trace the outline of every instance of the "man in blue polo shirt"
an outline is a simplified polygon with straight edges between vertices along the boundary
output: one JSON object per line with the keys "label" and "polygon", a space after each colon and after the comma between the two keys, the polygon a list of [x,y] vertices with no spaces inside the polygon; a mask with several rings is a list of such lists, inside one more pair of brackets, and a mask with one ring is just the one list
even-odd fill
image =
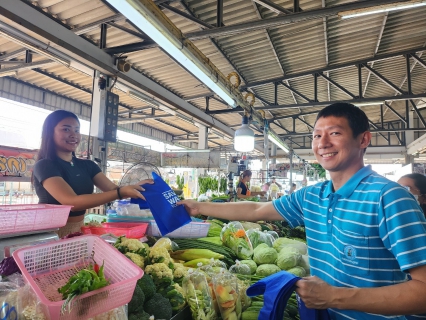
{"label": "man in blue polo shirt", "polygon": [[[426,313],[426,221],[420,208],[412,195],[404,188],[372,171],[370,166],[364,166],[363,155],[371,140],[368,119],[364,112],[351,104],[338,103],[328,106],[319,112],[314,128],[312,148],[317,160],[330,174],[331,180],[301,189],[289,196],[267,203],[244,202],[223,204],[203,203],[187,200],[181,202],[191,215],[201,214],[232,220],[287,220],[291,226],[305,225],[312,276],[297,282],[297,292],[308,308],[328,309],[331,319],[405,319],[404,314]],[[408,273],[412,280],[408,281]]]}

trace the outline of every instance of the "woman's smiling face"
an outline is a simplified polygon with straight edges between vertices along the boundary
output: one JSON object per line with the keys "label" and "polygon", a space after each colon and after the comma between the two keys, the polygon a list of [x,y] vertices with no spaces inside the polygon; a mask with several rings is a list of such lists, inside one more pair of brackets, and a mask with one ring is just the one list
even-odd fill
{"label": "woman's smiling face", "polygon": [[54,131],[54,140],[56,147],[57,151],[66,152],[73,152],[76,150],[81,139],[80,129],[80,125],[78,121],[74,118],[66,118],[61,121],[55,126]]}

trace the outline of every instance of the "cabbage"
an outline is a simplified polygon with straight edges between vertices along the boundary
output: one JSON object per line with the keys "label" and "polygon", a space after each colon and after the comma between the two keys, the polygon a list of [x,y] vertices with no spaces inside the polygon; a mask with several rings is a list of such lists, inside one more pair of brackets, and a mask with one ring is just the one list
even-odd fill
{"label": "cabbage", "polygon": [[256,275],[265,277],[281,271],[279,267],[277,265],[273,264],[265,264],[258,266],[258,267],[256,271]]}
{"label": "cabbage", "polygon": [[270,247],[265,244],[260,244],[254,249],[253,260],[253,261],[259,265],[264,264],[274,264],[277,259],[277,253],[275,249]]}
{"label": "cabbage", "polygon": [[301,259],[301,255],[297,252],[295,252],[293,248],[286,248],[279,252],[276,262],[277,266],[282,270],[287,270],[296,266],[300,260]]}
{"label": "cabbage", "polygon": [[240,263],[243,264],[247,265],[250,269],[250,273],[253,274],[257,273],[256,272],[257,267],[258,267],[256,263],[252,260],[241,260]]}
{"label": "cabbage", "polygon": [[295,267],[288,269],[287,272],[291,273],[299,277],[304,277],[306,276],[306,272],[304,268],[299,266],[295,266]]}
{"label": "cabbage", "polygon": [[280,237],[274,241],[273,246],[279,253],[283,247],[289,247],[287,246],[293,247],[298,250],[298,252],[302,255],[308,254],[307,253],[307,246],[305,243],[295,240],[287,238],[282,238]]}

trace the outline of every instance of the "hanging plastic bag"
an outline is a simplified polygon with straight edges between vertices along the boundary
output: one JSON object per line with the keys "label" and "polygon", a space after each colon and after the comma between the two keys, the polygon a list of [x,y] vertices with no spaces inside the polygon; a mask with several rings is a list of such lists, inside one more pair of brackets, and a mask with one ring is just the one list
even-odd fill
{"label": "hanging plastic bag", "polygon": [[224,270],[220,273],[213,277],[213,286],[217,301],[221,314],[223,320],[237,319],[241,319],[242,308],[241,301],[238,290],[237,277],[236,279],[235,275]]}
{"label": "hanging plastic bag", "polygon": [[222,241],[224,245],[233,250],[239,259],[250,259],[253,254],[253,248],[251,242],[246,233],[243,227],[239,221],[233,221],[228,224],[224,225],[220,236]]}
{"label": "hanging plastic bag", "polygon": [[145,189],[142,193],[146,199],[153,216],[162,235],[165,235],[191,222],[191,218],[183,205],[179,206],[175,204],[179,201],[179,199],[172,189],[167,185],[161,177],[154,172],[152,173],[154,184],[147,184],[142,187]]}
{"label": "hanging plastic bag", "polygon": [[209,286],[207,282],[206,277],[204,273],[197,270],[190,269],[187,276],[183,279],[182,283],[182,287],[184,291],[187,302],[190,308],[193,319],[208,320],[216,320],[217,316],[213,306],[213,300],[211,295]]}

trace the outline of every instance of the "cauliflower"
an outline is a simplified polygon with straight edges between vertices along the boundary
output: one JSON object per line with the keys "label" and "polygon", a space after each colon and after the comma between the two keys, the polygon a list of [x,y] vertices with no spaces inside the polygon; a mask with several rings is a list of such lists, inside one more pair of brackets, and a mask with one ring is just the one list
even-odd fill
{"label": "cauliflower", "polygon": [[167,249],[163,247],[154,247],[150,249],[149,257],[152,264],[159,263],[163,263],[169,267],[169,268],[173,269],[174,267],[172,260],[169,253]]}
{"label": "cauliflower", "polygon": [[124,254],[127,257],[139,267],[142,269],[144,268],[144,258],[140,255],[135,253],[129,252],[128,252]]}
{"label": "cauliflower", "polygon": [[168,267],[165,263],[155,263],[151,265],[148,265],[145,269],[145,273],[149,274],[152,278],[154,282],[156,285],[165,284],[169,284],[172,282],[173,278],[173,270]]}
{"label": "cauliflower", "polygon": [[123,236],[119,237],[114,245],[115,249],[116,247],[120,252],[124,253],[131,252],[139,254],[143,256],[146,256],[147,252],[146,246],[138,240],[136,239],[129,239]]}
{"label": "cauliflower", "polygon": [[185,276],[187,276],[189,268],[180,263],[175,263],[174,265],[174,269],[173,273],[174,281],[180,284],[182,284],[182,281]]}

